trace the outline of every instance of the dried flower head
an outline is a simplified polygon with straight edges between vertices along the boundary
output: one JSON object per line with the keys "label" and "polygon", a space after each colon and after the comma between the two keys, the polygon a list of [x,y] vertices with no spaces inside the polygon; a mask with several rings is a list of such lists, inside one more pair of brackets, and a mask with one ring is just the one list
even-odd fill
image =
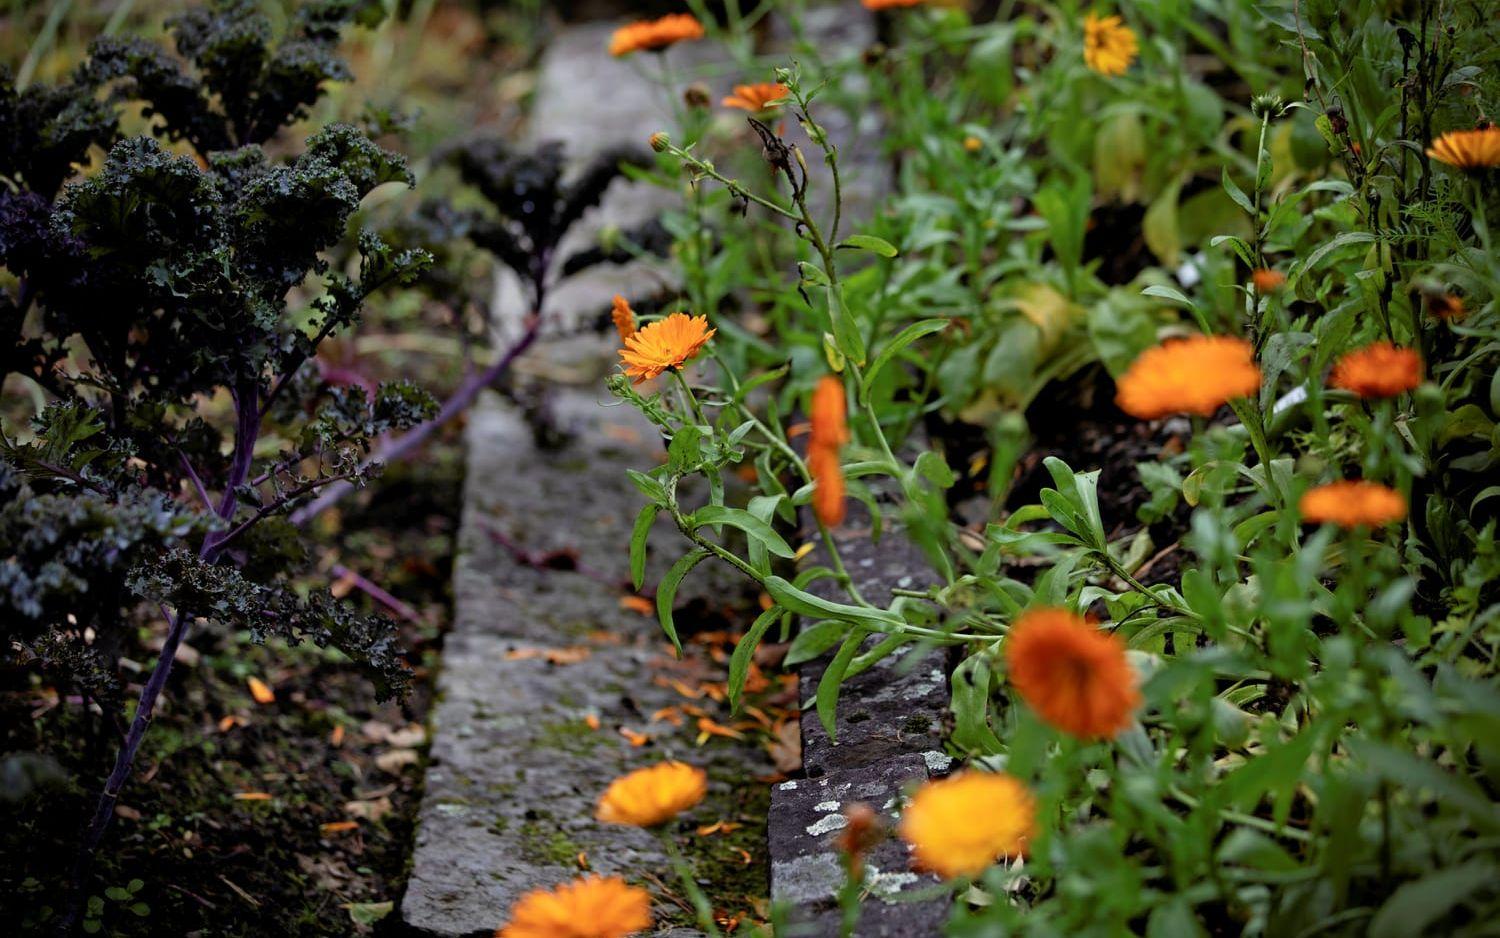
{"label": "dried flower head", "polygon": [[706,316],[693,317],[679,311],[640,328],[624,341],[620,354],[626,372],[636,384],[658,376],[669,368],[679,368],[698,353],[717,331],[707,326]]}
{"label": "dried flower head", "polygon": [[1482,128],[1454,131],[1441,135],[1426,151],[1429,157],[1465,171],[1475,171],[1500,167],[1500,127],[1489,126]]}
{"label": "dried flower head", "polygon": [[1125,646],[1116,635],[1099,630],[1072,611],[1055,608],[1039,608],[1026,612],[1014,622],[1005,642],[1005,656],[1012,684],[1026,703],[1048,724],[1083,739],[1112,738],[1129,724],[1141,703],[1137,676],[1127,661]]}
{"label": "dried flower head", "polygon": [[1125,412],[1142,419],[1152,419],[1175,413],[1187,413],[1210,416],[1229,399],[1254,394],[1259,389],[1261,378],[1250,344],[1238,338],[1223,336],[1197,336],[1168,342],[1145,351],[1118,380],[1117,403]]}
{"label": "dried flower head", "polygon": [[1397,346],[1389,342],[1380,341],[1346,354],[1336,362],[1330,376],[1330,383],[1335,387],[1350,391],[1363,398],[1381,398],[1395,396],[1418,387],[1422,380],[1422,363],[1419,355],[1413,350]]}
{"label": "dried flower head", "polygon": [[779,99],[786,97],[790,92],[787,86],[779,83],[757,83],[759,84],[736,85],[732,95],[725,97],[721,103],[726,107],[738,108],[753,113],[759,113],[779,106]]}
{"label": "dried flower head", "polygon": [[1462,297],[1452,293],[1433,292],[1425,296],[1428,313],[1438,319],[1449,321],[1456,321],[1461,320],[1469,314]]}
{"label": "dried flower head", "polygon": [[630,339],[637,331],[636,318],[634,312],[628,302],[622,295],[617,294],[613,297],[611,317],[622,342]]}
{"label": "dried flower head", "polygon": [[699,803],[707,792],[707,777],[703,770],[682,762],[668,761],[634,771],[613,781],[600,798],[596,810],[596,818],[602,822],[645,827],[658,826]]}
{"label": "dried flower head", "polygon": [[705,34],[703,26],[694,16],[684,13],[667,15],[655,20],[643,20],[622,27],[613,33],[609,45],[609,54],[619,57],[642,51],[661,51],[679,42],[700,40]]}
{"label": "dried flower head", "polygon": [[1257,293],[1262,294],[1268,294],[1278,289],[1286,283],[1287,278],[1284,273],[1270,268],[1258,268],[1251,273],[1251,279]]}
{"label": "dried flower head", "polygon": [[588,876],[560,885],[551,890],[539,889],[526,893],[514,905],[509,922],[495,932],[495,938],[623,938],[651,927],[650,895],[643,889],[629,885],[619,877]]}
{"label": "dried flower head", "polygon": [[1001,857],[1022,857],[1035,831],[1036,803],[1024,783],[1007,774],[965,771],[944,779],[929,782],[918,788],[902,815],[899,834],[913,849],[914,865],[949,879],[964,876],[976,876]]}
{"label": "dried flower head", "polygon": [[1139,43],[1133,30],[1123,24],[1122,17],[1115,15],[1102,17],[1090,11],[1084,18],[1084,55],[1086,66],[1100,75],[1112,77],[1124,74],[1139,53]]}
{"label": "dried flower head", "polygon": [[1303,494],[1298,505],[1303,521],[1310,523],[1332,523],[1345,528],[1364,526],[1374,527],[1402,521],[1407,513],[1407,501],[1400,493],[1381,484],[1359,480],[1341,480],[1312,488]]}

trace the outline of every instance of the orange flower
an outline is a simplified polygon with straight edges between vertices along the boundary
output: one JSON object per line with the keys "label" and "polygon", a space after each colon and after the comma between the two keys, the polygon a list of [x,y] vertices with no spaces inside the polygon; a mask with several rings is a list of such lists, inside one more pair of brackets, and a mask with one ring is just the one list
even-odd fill
{"label": "orange flower", "polygon": [[609,46],[610,55],[621,57],[640,51],[659,51],[679,42],[700,40],[705,35],[703,26],[694,16],[684,13],[667,15],[655,20],[639,21],[617,29],[612,35]]}
{"label": "orange flower", "polygon": [[866,9],[877,11],[896,8],[911,7],[920,5],[927,0],[862,0],[863,5]]}
{"label": "orange flower", "polygon": [[1451,131],[1440,136],[1426,151],[1429,157],[1462,170],[1471,171],[1500,167],[1500,127],[1490,126],[1476,129]]}
{"label": "orange flower", "polygon": [[846,515],[846,486],[837,448],[816,446],[809,449],[807,460],[808,469],[813,482],[812,505],[816,517],[826,526],[836,527],[844,522]]}
{"label": "orange flower", "polygon": [[1210,416],[1229,399],[1253,394],[1259,389],[1261,378],[1250,344],[1238,338],[1223,336],[1197,336],[1168,342],[1145,351],[1118,380],[1117,404],[1127,413],[1142,419],[1152,419],[1175,413],[1188,413]]}
{"label": "orange flower", "polygon": [[1407,502],[1400,493],[1381,484],[1359,480],[1341,480],[1312,488],[1302,495],[1298,508],[1303,520],[1309,523],[1332,523],[1348,529],[1361,526],[1377,526],[1403,521],[1407,512]]}
{"label": "orange flower", "polygon": [[598,801],[595,817],[602,822],[645,827],[657,826],[699,803],[706,794],[707,778],[703,770],[681,762],[669,761],[634,771],[612,782]]}
{"label": "orange flower", "polygon": [[1426,296],[1428,312],[1436,318],[1449,321],[1458,321],[1466,317],[1468,313],[1463,298],[1451,293],[1433,293]]}
{"label": "orange flower", "polygon": [[810,447],[840,447],[849,441],[849,432],[847,426],[847,402],[843,382],[835,375],[824,375],[815,387],[810,405]]}
{"label": "orange flower", "polygon": [[654,378],[670,368],[680,367],[699,352],[717,331],[708,327],[706,316],[693,317],[679,311],[642,327],[624,340],[624,347],[620,351],[621,361],[626,367],[626,374],[633,378],[635,384]]}
{"label": "orange flower", "polygon": [[1415,351],[1381,341],[1346,354],[1336,362],[1330,376],[1330,383],[1335,387],[1350,391],[1363,398],[1378,398],[1391,397],[1420,386],[1422,379],[1422,361]]}
{"label": "orange flower", "polygon": [[1084,56],[1086,65],[1095,72],[1108,77],[1112,77],[1124,74],[1139,52],[1139,43],[1133,30],[1123,25],[1123,19],[1117,15],[1102,17],[1090,11],[1084,19]]}
{"label": "orange flower", "polygon": [[900,820],[900,835],[913,849],[914,865],[949,879],[964,876],[976,876],[1002,856],[1024,856],[1029,841],[1035,834],[1036,803],[1024,784],[1008,774],[966,770],[945,779],[927,782],[916,791]]}
{"label": "orange flower", "polygon": [[637,330],[635,314],[628,302],[623,296],[616,294],[613,298],[611,315],[622,342],[631,338]]}
{"label": "orange flower", "polygon": [[1287,279],[1285,274],[1277,270],[1265,268],[1259,268],[1251,272],[1251,279],[1257,293],[1262,294],[1270,293],[1284,285]]}
{"label": "orange flower", "polygon": [[1024,613],[1012,626],[1004,646],[1011,682],[1024,700],[1046,723],[1080,738],[1112,738],[1128,725],[1141,704],[1136,674],[1127,661],[1124,643],[1114,634],[1102,632],[1071,611],[1055,608],[1040,608]]}
{"label": "orange flower", "polygon": [[629,885],[620,877],[587,876],[558,886],[551,890],[539,889],[526,893],[514,905],[509,922],[495,932],[495,938],[623,938],[651,927],[650,895],[643,889]]}
{"label": "orange flower", "polygon": [[734,87],[734,93],[722,100],[723,106],[743,109],[752,113],[759,113],[768,109],[779,106],[779,100],[789,94],[789,88],[779,83],[759,83],[747,85],[738,85]]}

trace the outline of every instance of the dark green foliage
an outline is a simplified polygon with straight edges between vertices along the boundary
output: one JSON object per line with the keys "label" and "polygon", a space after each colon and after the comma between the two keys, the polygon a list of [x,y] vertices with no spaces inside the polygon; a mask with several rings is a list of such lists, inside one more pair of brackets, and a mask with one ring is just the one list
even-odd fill
{"label": "dark green foliage", "polygon": [[[379,5],[340,0],[303,4],[279,36],[255,3],[230,1],[190,11],[171,23],[181,60],[144,41],[101,40],[69,83],[17,93],[6,78],[0,85],[0,190],[0,261],[17,287],[0,298],[0,367],[38,384],[53,401],[27,428],[6,425],[0,444],[0,627],[7,656],[52,670],[52,679],[117,707],[113,660],[134,640],[136,624],[169,613],[247,627],[256,636],[337,646],[373,671],[383,694],[400,691],[406,672],[389,622],[345,609],[324,589],[307,593],[292,582],[309,557],[285,516],[330,482],[365,480],[370,438],[430,417],[431,399],[406,382],[382,386],[371,400],[362,389],[326,387],[311,364],[321,340],[356,323],[366,297],[383,286],[410,282],[429,261],[421,249],[396,249],[369,232],[358,237],[358,269],[330,270],[324,254],[343,238],[365,195],[384,182],[412,182],[403,161],[344,124],[318,131],[295,158],[272,160],[259,146],[316,100],[325,81],[347,75],[334,50],[342,27]],[[189,141],[203,160],[172,154],[150,136],[118,140],[115,108],[126,98],[145,101],[163,138]],[[94,145],[109,147],[98,173],[56,191]]]}

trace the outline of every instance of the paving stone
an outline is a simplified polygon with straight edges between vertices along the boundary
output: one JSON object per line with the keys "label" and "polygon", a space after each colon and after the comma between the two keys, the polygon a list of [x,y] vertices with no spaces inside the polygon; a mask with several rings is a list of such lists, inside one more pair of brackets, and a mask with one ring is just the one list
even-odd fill
{"label": "paving stone", "polygon": [[[836,743],[810,710],[802,721],[804,771],[810,777],[869,764],[897,755],[930,752],[941,762],[944,738],[943,721],[950,700],[947,651],[913,644],[897,651],[843,684],[836,716]],[[921,589],[936,582],[923,554],[897,531],[887,530],[879,543],[871,539],[868,512],[862,505],[851,506],[848,522],[834,535],[842,558],[864,597],[875,604],[889,604],[892,588]],[[801,699],[812,700],[828,662],[827,656],[804,665],[800,671]],[[811,591],[826,598],[841,599],[836,586],[826,579],[813,584]],[[827,563],[820,547],[807,558],[810,564]],[[872,647],[880,638],[872,636],[865,647]]]}
{"label": "paving stone", "polygon": [[[774,786],[768,823],[769,845],[772,854],[771,883],[773,901],[791,903],[797,910],[792,919],[809,938],[838,935],[839,914],[834,906],[844,876],[836,845],[837,833],[846,826],[843,811],[851,804],[862,801],[878,810],[889,829],[895,831],[904,790],[928,779],[928,768],[922,757],[907,754],[857,769],[832,773],[821,778],[790,780]],[[893,835],[872,849],[866,861],[870,897],[865,901],[858,935],[920,936],[938,933],[947,913],[947,903],[900,901],[903,894],[936,886],[935,877],[911,872],[909,848]]]}

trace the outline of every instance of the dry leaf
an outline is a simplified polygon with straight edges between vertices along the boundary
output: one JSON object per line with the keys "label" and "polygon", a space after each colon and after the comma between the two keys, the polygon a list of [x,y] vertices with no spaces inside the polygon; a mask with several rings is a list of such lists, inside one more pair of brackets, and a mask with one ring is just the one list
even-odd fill
{"label": "dry leaf", "polygon": [[388,797],[382,796],[374,799],[351,801],[344,804],[344,811],[354,817],[372,821],[380,819],[392,811],[392,803]]}
{"label": "dry leaf", "polygon": [[419,755],[416,750],[407,748],[397,748],[382,753],[376,756],[374,761],[379,768],[391,774],[399,774],[405,766],[418,764],[420,760]]}
{"label": "dry leaf", "polygon": [[259,678],[251,675],[247,680],[247,684],[253,699],[258,704],[265,705],[274,703],[276,699],[275,694],[271,687]]}
{"label": "dry leaf", "polygon": [[639,747],[644,745],[651,740],[650,735],[634,731],[626,727],[620,727],[619,732],[630,744],[633,747]]}
{"label": "dry leaf", "polygon": [[252,792],[238,792],[233,795],[234,800],[245,801],[267,801],[272,800],[273,796],[269,793],[265,792],[254,791]]}
{"label": "dry leaf", "polygon": [[399,748],[409,748],[421,745],[426,740],[426,731],[422,725],[414,723],[403,728],[392,730],[387,736],[385,741],[391,746]]}
{"label": "dry leaf", "polygon": [[357,829],[359,826],[357,821],[339,821],[337,822],[331,822],[320,825],[320,831],[325,835],[340,833]]}
{"label": "dry leaf", "polygon": [[655,604],[647,598],[635,595],[624,595],[619,598],[619,606],[623,609],[634,611],[644,616],[655,616]]}
{"label": "dry leaf", "polygon": [[785,773],[795,772],[802,767],[802,759],[800,725],[798,721],[788,721],[780,726],[775,733],[775,738],[766,744],[766,749],[778,771]]}

